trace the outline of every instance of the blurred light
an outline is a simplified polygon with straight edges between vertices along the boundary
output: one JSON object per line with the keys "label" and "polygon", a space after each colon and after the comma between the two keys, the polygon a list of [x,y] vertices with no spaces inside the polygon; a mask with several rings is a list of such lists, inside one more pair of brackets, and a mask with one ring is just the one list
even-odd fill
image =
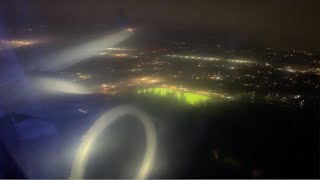
{"label": "blurred light", "polygon": [[60,93],[79,94],[89,94],[93,92],[91,91],[85,87],[82,86],[75,83],[74,82],[56,78],[44,77],[34,77],[36,78],[31,78],[31,82],[37,90],[38,90],[42,93]]}
{"label": "blurred light", "polygon": [[95,56],[100,53],[108,47],[111,47],[125,40],[130,37],[133,33],[126,30],[122,30],[122,31],[105,36],[87,43],[81,44],[75,47],[68,48],[64,51],[51,54],[50,56],[41,58],[36,61],[36,64],[30,67],[36,66],[41,71],[55,71],[64,69],[80,62],[91,57]]}
{"label": "blurred light", "polygon": [[82,109],[78,109],[78,111],[82,113],[87,114],[87,111]]}
{"label": "blurred light", "polygon": [[157,141],[155,128],[150,118],[147,114],[140,111],[132,107],[128,106],[120,106],[105,112],[99,119],[98,118],[85,135],[79,147],[75,157],[71,171],[71,179],[84,179],[85,168],[87,164],[88,155],[93,145],[96,140],[103,132],[106,129],[121,117],[125,115],[131,115],[135,116],[137,120],[141,122],[144,128],[146,135],[146,150],[141,165],[135,179],[145,179],[148,175],[152,167],[156,150]]}

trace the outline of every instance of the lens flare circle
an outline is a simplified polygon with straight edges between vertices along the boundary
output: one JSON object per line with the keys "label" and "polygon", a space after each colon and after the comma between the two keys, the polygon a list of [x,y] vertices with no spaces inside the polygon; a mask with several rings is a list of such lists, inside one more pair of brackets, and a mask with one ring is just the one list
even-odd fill
{"label": "lens flare circle", "polygon": [[146,149],[144,157],[140,168],[136,176],[136,179],[143,179],[147,177],[151,169],[153,163],[156,150],[156,133],[155,128],[150,118],[147,114],[142,112],[137,109],[127,105],[123,106],[119,106],[110,110],[106,112],[98,119],[95,122],[85,135],[78,149],[77,153],[75,157],[71,171],[71,179],[83,179],[83,177],[88,158],[89,153],[91,148],[95,141],[101,133],[121,117],[125,115],[131,115],[137,118],[142,124],[144,128],[146,135]]}

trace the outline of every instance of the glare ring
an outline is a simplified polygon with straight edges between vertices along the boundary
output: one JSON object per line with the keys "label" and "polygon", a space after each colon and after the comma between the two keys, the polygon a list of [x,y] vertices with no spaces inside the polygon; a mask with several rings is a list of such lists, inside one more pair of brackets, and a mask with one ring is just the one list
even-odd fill
{"label": "glare ring", "polygon": [[88,154],[90,151],[91,146],[100,134],[114,122],[124,115],[132,115],[138,119],[142,124],[144,128],[146,135],[146,149],[144,157],[140,168],[136,176],[136,179],[142,179],[146,178],[150,171],[153,163],[156,149],[156,133],[155,128],[153,124],[150,119],[151,119],[147,114],[142,112],[137,109],[127,105],[123,106],[119,106],[110,110],[106,112],[98,119],[95,122],[91,127],[86,134],[77,151],[73,164],[71,171],[71,179],[83,179],[83,177],[87,161]]}

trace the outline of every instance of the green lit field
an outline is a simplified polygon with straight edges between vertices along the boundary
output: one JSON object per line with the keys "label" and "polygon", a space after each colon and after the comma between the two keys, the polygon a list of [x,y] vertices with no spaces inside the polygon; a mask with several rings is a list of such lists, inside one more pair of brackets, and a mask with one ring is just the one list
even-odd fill
{"label": "green lit field", "polygon": [[163,97],[170,97],[174,98],[179,101],[184,102],[187,104],[189,104],[193,105],[203,103],[208,101],[212,98],[209,96],[203,95],[192,92],[186,92],[179,90],[172,89],[164,87],[155,87],[151,88],[147,88],[138,90],[138,93],[141,94],[151,94]]}

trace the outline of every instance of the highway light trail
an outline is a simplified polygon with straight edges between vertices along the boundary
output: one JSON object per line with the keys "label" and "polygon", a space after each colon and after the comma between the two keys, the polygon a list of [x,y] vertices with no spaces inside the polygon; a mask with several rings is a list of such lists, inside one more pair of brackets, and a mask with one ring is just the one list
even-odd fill
{"label": "highway light trail", "polygon": [[115,45],[125,40],[131,36],[135,32],[125,29],[113,34],[105,36],[87,43],[82,44],[78,46],[66,49],[61,52],[54,53],[47,57],[46,56],[41,58],[36,61],[39,64],[35,65],[38,69],[36,70],[43,71],[55,71],[64,69],[80,62],[84,60],[97,55],[107,48]]}
{"label": "highway light trail", "polygon": [[152,122],[150,117],[145,113],[138,110],[130,106],[120,106],[106,112],[98,119],[95,122],[85,135],[83,140],[80,145],[74,160],[71,172],[71,179],[83,179],[84,177],[85,169],[90,151],[94,143],[99,136],[105,130],[121,117],[128,115],[132,115],[138,119],[142,124],[144,128],[146,135],[146,150],[142,162],[141,166],[136,176],[136,179],[145,179],[149,174],[153,164],[156,150],[157,141],[155,128]]}
{"label": "highway light trail", "polygon": [[243,60],[231,59],[223,59],[215,57],[213,57],[207,56],[209,57],[200,56],[184,55],[173,54],[171,55],[166,55],[167,57],[174,58],[186,59],[190,60],[194,60],[211,61],[225,61],[233,63],[238,63],[247,64],[254,63],[254,61]]}

